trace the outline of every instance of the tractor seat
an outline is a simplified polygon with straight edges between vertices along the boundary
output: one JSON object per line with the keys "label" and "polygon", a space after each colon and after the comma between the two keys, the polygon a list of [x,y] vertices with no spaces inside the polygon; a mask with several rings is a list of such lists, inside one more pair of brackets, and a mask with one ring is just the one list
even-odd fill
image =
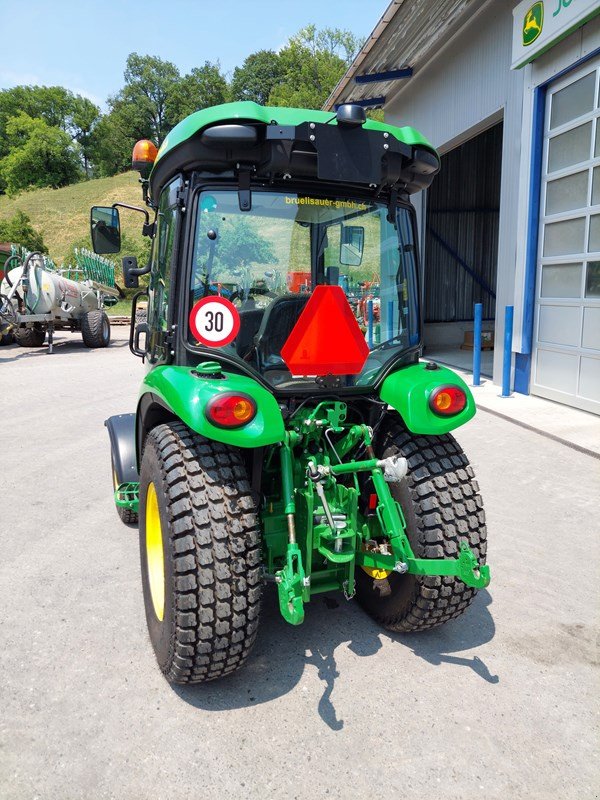
{"label": "tractor seat", "polygon": [[309,294],[286,294],[275,299],[266,310],[255,339],[257,366],[260,372],[271,369],[278,369],[285,368],[281,355],[281,350],[298,320],[310,296]]}
{"label": "tractor seat", "polygon": [[265,308],[243,308],[239,311],[240,321],[240,329],[235,341],[235,345],[237,353],[242,359],[249,355],[253,347],[255,338],[258,332],[265,313]]}

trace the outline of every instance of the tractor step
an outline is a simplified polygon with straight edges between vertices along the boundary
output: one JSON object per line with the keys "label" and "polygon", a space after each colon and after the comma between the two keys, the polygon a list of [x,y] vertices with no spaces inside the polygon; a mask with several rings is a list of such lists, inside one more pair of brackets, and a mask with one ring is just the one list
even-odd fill
{"label": "tractor step", "polygon": [[139,508],[139,483],[128,482],[126,483],[119,484],[114,493],[116,507],[128,509],[137,513]]}

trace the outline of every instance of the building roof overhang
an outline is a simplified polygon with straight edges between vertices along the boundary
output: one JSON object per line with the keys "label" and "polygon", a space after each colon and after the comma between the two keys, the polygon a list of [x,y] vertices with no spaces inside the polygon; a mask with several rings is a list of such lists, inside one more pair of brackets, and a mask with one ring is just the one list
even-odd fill
{"label": "building roof overhang", "polygon": [[357,102],[366,107],[381,107],[423,68],[448,40],[485,4],[484,0],[392,0],[360,51],[323,106],[324,110],[331,110],[341,103]]}

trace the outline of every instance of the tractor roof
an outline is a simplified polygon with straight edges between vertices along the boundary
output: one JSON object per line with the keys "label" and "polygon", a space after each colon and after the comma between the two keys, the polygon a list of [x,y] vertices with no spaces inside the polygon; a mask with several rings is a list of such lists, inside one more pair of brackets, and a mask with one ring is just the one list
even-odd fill
{"label": "tractor roof", "polygon": [[[159,148],[156,163],[169,152],[209,126],[231,121],[240,122],[255,122],[285,126],[297,126],[307,122],[337,125],[335,113],[325,111],[283,107],[266,107],[251,101],[241,101],[222,104],[198,111],[185,118],[172,129]],[[373,120],[367,119],[363,126],[364,129],[387,132],[397,140],[408,145],[420,145],[433,150],[432,145],[420,132],[409,126],[399,127]]]}
{"label": "tractor roof", "polygon": [[[149,179],[152,197],[157,198],[164,185],[180,172],[198,171],[228,179],[268,181],[272,185],[286,179],[316,186],[324,182],[331,188],[351,185],[380,194],[391,192],[410,194],[428,186],[439,169],[439,157],[427,139],[412,127],[397,127],[365,118],[364,110],[356,106],[343,106],[335,113],[306,109],[261,106],[253,102],[245,101],[214,106],[194,113],[183,120],[167,135],[159,150]],[[239,177],[246,172],[247,178]]]}

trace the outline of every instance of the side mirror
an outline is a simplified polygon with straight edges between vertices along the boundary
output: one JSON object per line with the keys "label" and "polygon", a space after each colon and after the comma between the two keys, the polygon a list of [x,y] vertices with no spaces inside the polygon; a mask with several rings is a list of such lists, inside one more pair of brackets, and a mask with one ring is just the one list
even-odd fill
{"label": "side mirror", "polygon": [[121,238],[119,213],[118,209],[110,207],[98,207],[94,206],[91,210],[90,225],[91,223],[91,237],[94,252],[98,254],[110,254],[119,253],[121,246]]}
{"label": "side mirror", "polygon": [[349,266],[359,266],[362,261],[364,245],[364,227],[360,226],[349,226],[342,226],[340,242],[340,263]]}

